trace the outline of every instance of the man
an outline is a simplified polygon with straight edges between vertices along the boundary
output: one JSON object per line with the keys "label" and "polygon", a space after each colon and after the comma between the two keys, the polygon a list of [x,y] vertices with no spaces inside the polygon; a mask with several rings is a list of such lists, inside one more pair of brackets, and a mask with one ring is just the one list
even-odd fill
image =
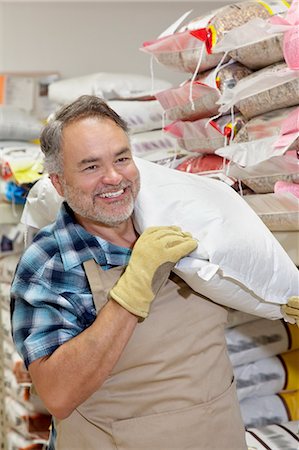
{"label": "man", "polygon": [[45,167],[58,193],[65,199],[55,223],[41,230],[20,260],[12,286],[12,326],[15,343],[29,370],[35,389],[54,418],[55,430],[52,434],[51,447],[60,450],[134,449],[139,450],[194,449],[245,449],[244,432],[233,380],[232,367],[226,351],[224,331],[226,316],[225,309],[193,292],[182,280],[170,273],[176,262],[194,250],[198,244],[190,234],[175,226],[149,228],[139,237],[134,228],[132,218],[135,200],[139,190],[139,174],[132,158],[126,123],[100,99],[92,96],[83,96],[58,112],[52,121],[45,126],[41,136],[41,147],[45,155]]}

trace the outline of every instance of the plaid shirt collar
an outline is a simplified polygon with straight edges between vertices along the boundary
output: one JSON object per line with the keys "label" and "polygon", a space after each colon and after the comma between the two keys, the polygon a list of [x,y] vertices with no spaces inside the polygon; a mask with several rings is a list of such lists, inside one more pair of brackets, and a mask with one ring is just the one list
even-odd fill
{"label": "plaid shirt collar", "polygon": [[53,231],[57,241],[65,271],[67,271],[79,265],[88,260],[93,259],[100,265],[107,265],[107,258],[96,237],[87,232],[82,226],[75,222],[72,211],[67,204],[63,202],[54,225]]}

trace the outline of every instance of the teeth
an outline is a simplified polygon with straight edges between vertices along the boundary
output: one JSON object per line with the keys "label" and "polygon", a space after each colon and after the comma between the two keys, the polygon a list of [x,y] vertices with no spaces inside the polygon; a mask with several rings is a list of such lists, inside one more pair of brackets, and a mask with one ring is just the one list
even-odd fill
{"label": "teeth", "polygon": [[100,197],[105,198],[111,198],[116,197],[120,195],[124,192],[124,189],[121,190],[116,192],[104,193],[100,195]]}

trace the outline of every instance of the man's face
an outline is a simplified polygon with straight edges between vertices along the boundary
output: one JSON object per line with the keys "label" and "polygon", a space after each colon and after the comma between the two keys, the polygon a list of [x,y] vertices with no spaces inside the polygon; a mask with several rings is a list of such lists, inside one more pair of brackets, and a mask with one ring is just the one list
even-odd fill
{"label": "man's face", "polygon": [[114,227],[129,219],[133,211],[134,205],[140,186],[139,172],[132,158],[129,141],[125,132],[110,119],[101,119],[92,117],[79,120],[66,126],[63,131],[63,174],[51,176],[52,180],[59,194],[63,196],[83,226],[86,221],[98,223]]}

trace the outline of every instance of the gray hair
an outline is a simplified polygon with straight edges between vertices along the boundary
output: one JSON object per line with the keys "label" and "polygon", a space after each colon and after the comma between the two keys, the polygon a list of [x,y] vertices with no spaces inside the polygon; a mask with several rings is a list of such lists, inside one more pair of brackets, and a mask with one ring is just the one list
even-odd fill
{"label": "gray hair", "polygon": [[54,116],[44,127],[41,133],[40,140],[41,149],[44,154],[44,168],[47,173],[57,173],[61,174],[63,171],[61,146],[62,148],[62,136],[64,127],[69,124],[90,117],[97,117],[101,119],[108,119],[113,120],[127,135],[128,131],[128,128],[126,123],[114,110],[110,108],[104,100],[98,97],[91,95],[83,95],[71,103],[64,106],[56,112]]}

